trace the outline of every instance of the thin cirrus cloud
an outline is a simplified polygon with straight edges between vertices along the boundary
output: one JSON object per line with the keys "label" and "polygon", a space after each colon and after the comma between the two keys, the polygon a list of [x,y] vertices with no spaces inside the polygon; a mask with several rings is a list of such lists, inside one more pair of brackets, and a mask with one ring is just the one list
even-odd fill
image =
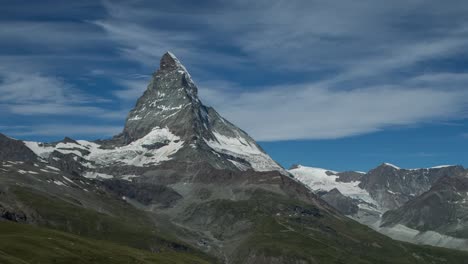
{"label": "thin cirrus cloud", "polygon": [[55,124],[48,124],[46,125],[32,126],[28,127],[24,126],[19,128],[15,128],[8,130],[9,134],[20,137],[27,136],[34,136],[38,135],[50,137],[51,136],[63,136],[65,135],[74,137],[87,136],[93,136],[91,137],[100,136],[106,136],[113,135],[117,134],[122,131],[122,126],[110,126],[102,125],[98,126],[92,125],[77,125]]}
{"label": "thin cirrus cloud", "polygon": [[[312,83],[286,87],[280,86],[256,92],[247,92],[239,93],[235,90],[225,86],[220,93],[219,88],[202,89],[202,98],[221,112],[224,116],[249,132],[258,140],[269,141],[300,139],[331,139],[357,135],[378,131],[391,126],[400,126],[418,124],[440,120],[449,120],[464,115],[466,118],[467,92],[459,90],[446,90],[434,88],[408,88],[408,86],[392,86],[372,87],[350,90],[337,90],[316,86]],[[205,84],[209,87],[214,84]]]}
{"label": "thin cirrus cloud", "polygon": [[[200,94],[207,103],[212,105],[230,120],[246,130],[259,140],[320,139],[338,138],[374,132],[392,126],[415,125],[428,122],[466,118],[466,106],[468,102],[464,74],[434,72],[423,74],[414,65],[463,53],[463,49],[468,43],[468,35],[463,31],[464,21],[440,21],[433,8],[443,8],[447,14],[460,14],[460,10],[440,6],[435,3],[429,5],[409,4],[400,0],[392,4],[392,8],[383,3],[366,2],[366,4],[342,5],[312,3],[290,4],[283,2],[259,1],[247,11],[242,6],[249,4],[244,1],[234,1],[231,8],[221,8],[216,12],[202,16],[178,11],[164,12],[159,10],[148,15],[141,7],[106,2],[108,17],[96,22],[111,38],[125,47],[120,54],[125,58],[147,64],[153,61],[165,51],[165,47],[172,47],[183,61],[193,62],[199,54],[200,35],[215,38],[220,34],[236,45],[238,49],[247,54],[253,64],[268,65],[270,69],[277,70],[312,72],[318,68],[327,68],[337,72],[334,76],[314,82],[303,81],[277,86],[242,87],[234,82],[205,79],[200,80]],[[197,25],[204,25],[209,32],[201,32],[197,37],[191,32],[178,29],[172,36],[158,27],[150,27],[146,23],[152,17],[163,19],[183,18]],[[143,83],[121,80],[120,84],[129,88],[115,93],[126,98],[136,97],[142,91]],[[432,17],[431,24],[424,28],[424,34],[413,34],[404,27],[418,27],[420,21],[408,19],[412,13],[425,17]],[[347,82],[368,82],[383,76],[391,81],[360,86],[347,86]],[[406,68],[409,77],[394,77],[394,72]],[[203,57],[210,57],[213,51],[205,50]],[[141,22],[131,13],[144,17]],[[243,17],[241,22],[234,17]],[[133,12],[120,12],[125,9]],[[427,80],[438,80],[431,83]]]}
{"label": "thin cirrus cloud", "polygon": [[[103,11],[73,22],[9,22],[0,31],[0,39],[12,39],[16,43],[37,44],[41,54],[46,53],[49,58],[60,55],[69,56],[71,62],[87,57],[123,65],[140,65],[142,74],[151,74],[164,51],[171,50],[188,66],[199,86],[202,99],[256,138],[263,141],[340,138],[375,132],[394,126],[419,125],[436,121],[455,121],[467,118],[468,95],[466,86],[468,75],[452,67],[441,68],[437,61],[468,58],[465,47],[468,43],[468,6],[462,2],[450,5],[435,1],[362,1],[358,2],[336,1],[255,1],[237,0],[222,4],[192,4],[188,1],[173,1],[159,1],[155,4],[139,1],[103,1],[100,5]],[[112,72],[110,76],[100,75],[116,85],[106,98],[98,98],[51,74],[39,73],[53,63],[30,69],[32,63],[24,61],[25,72],[21,73],[0,69],[0,107],[16,115],[91,115],[103,119],[123,119],[131,102],[141,95],[147,85],[148,78],[130,77],[126,69],[102,68],[102,72]],[[245,72],[258,74],[254,84],[249,84],[243,77]],[[106,100],[116,101],[125,106],[119,109],[106,108]],[[294,78],[274,79],[281,74],[293,74]],[[225,70],[234,73],[217,76]],[[46,134],[49,130],[43,129],[36,132]],[[100,132],[116,132],[104,128]],[[68,50],[79,54],[65,54]]]}
{"label": "thin cirrus cloud", "polygon": [[109,110],[94,106],[97,103],[106,102],[107,99],[96,97],[85,93],[73,87],[59,78],[33,73],[18,73],[10,71],[4,71],[0,73],[2,80],[0,84],[0,104],[4,110],[13,114],[28,115],[98,115],[109,116]]}

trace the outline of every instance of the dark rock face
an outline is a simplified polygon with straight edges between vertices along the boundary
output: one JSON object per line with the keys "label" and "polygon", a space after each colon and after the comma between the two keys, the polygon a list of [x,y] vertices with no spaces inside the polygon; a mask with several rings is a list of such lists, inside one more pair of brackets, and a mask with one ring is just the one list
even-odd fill
{"label": "dark rock face", "polygon": [[189,74],[176,57],[167,52],[161,59],[160,68],[154,75],[143,96],[139,98],[135,107],[129,114],[123,133],[123,137],[129,142],[147,135],[154,127],[168,127],[185,141],[194,139],[193,136],[201,135],[204,131],[203,123],[209,123],[205,120],[207,108],[203,107],[197,96],[197,89]]}
{"label": "dark rock face", "polygon": [[291,167],[287,170],[291,170],[299,168],[301,165],[299,164],[295,164],[291,165]]}
{"label": "dark rock face", "polygon": [[468,238],[468,175],[462,176],[443,177],[436,181],[431,189],[420,196],[410,201],[398,209],[386,212],[383,216],[382,226],[393,226],[397,224],[402,224],[411,228],[423,231],[434,231],[451,236],[463,238]]}
{"label": "dark rock face", "polygon": [[343,195],[338,189],[334,188],[328,192],[323,193],[325,194],[320,195],[320,197],[343,214],[346,215],[352,215],[358,212],[358,208],[359,209],[357,201],[349,197]]}
{"label": "dark rock face", "polygon": [[109,191],[116,194],[120,197],[123,197],[133,199],[145,205],[156,204],[160,206],[165,208],[170,207],[182,197],[181,195],[172,189],[163,185],[138,184],[134,184],[130,182],[123,180],[112,179],[103,181],[99,183]]}
{"label": "dark rock face", "polygon": [[78,144],[78,142],[73,139],[69,138],[70,137],[66,137],[61,141],[64,143],[71,143]]}
{"label": "dark rock face", "polygon": [[48,158],[48,160],[49,164],[63,171],[75,176],[79,176],[86,170],[82,163],[84,159],[80,157],[73,154],[64,154],[57,151],[53,151]]}
{"label": "dark rock face", "polygon": [[400,169],[387,164],[383,164],[378,167],[370,171],[365,175],[363,177],[359,186],[362,188],[367,190],[373,198],[381,204],[384,208],[395,209],[401,206],[408,201],[413,198],[420,195],[431,188],[432,184],[442,177],[463,175],[465,173],[465,169],[461,166],[451,166],[438,168],[422,169]]}
{"label": "dark rock face", "polygon": [[10,138],[0,133],[0,161],[33,161],[37,159],[37,156],[21,141]]}
{"label": "dark rock face", "polygon": [[0,205],[0,220],[2,219],[4,220],[16,222],[26,222],[28,219],[27,215],[23,212],[19,210],[14,210],[16,209],[6,207],[1,204]]}
{"label": "dark rock face", "polygon": [[338,176],[338,177],[336,180],[336,181],[341,182],[352,182],[361,181],[365,174],[353,171],[344,171],[346,172],[341,172],[334,174]]}

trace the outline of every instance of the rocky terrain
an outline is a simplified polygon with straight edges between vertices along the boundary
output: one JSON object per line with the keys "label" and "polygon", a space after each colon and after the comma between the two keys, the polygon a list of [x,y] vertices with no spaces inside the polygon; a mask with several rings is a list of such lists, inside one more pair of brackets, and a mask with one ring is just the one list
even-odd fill
{"label": "rocky terrain", "polygon": [[322,169],[306,167],[298,165],[293,167],[289,171],[318,194],[323,199],[344,214],[393,238],[411,242],[467,250],[468,244],[466,216],[468,212],[466,197],[467,193],[465,189],[468,171],[461,166],[439,166],[431,168],[411,169],[402,169],[387,162],[366,173],[355,172],[356,177],[347,182],[342,180],[342,173]]}
{"label": "rocky terrain", "polygon": [[[441,245],[461,249],[468,249],[468,174],[463,176],[442,177],[434,183],[430,190],[411,200],[397,209],[386,212],[383,216],[382,221],[382,227],[391,229],[397,229],[403,226],[413,230],[405,230],[408,232],[418,233],[419,239],[436,240]],[[402,239],[409,239],[402,234],[397,234],[394,236],[398,239],[398,235],[403,236]]]}
{"label": "rocky terrain", "polygon": [[430,168],[408,169],[402,169],[389,163],[385,163],[368,172],[361,180],[360,187],[368,191],[384,208],[395,209],[401,206],[408,201],[415,197],[420,195],[430,189],[433,184],[439,179],[443,177],[464,175],[466,172],[462,166],[442,166]]}
{"label": "rocky terrain", "polygon": [[[145,251],[134,263],[167,263],[164,258],[172,255],[178,263],[346,263],[465,263],[468,253],[438,248],[420,246],[393,240],[347,217],[343,213],[359,211],[367,204],[369,211],[380,212],[379,203],[367,189],[358,187],[378,185],[361,173],[320,171],[320,177],[327,180],[321,189],[329,193],[320,195],[340,210],[335,209],[304,185],[300,173],[294,176],[272,160],[249,135],[222,117],[212,108],[203,105],[197,94],[197,88],[189,73],[173,54],[165,53],[161,60],[159,69],[129,115],[122,133],[108,140],[86,141],[67,138],[59,142],[46,143],[17,140],[0,135],[0,217],[5,220],[42,227],[36,234],[48,234],[52,237],[61,236],[60,243],[80,239],[80,246],[87,241],[101,240],[110,242],[118,247],[108,246],[110,251],[131,248]],[[46,254],[39,255],[44,262],[66,263],[71,257],[68,248],[65,253],[48,260]],[[7,251],[7,257],[13,260],[28,249]],[[330,185],[337,182],[345,187],[335,189]],[[130,250],[124,259],[140,252]],[[25,258],[22,262],[29,263],[31,258]],[[348,204],[353,205],[346,212]]]}

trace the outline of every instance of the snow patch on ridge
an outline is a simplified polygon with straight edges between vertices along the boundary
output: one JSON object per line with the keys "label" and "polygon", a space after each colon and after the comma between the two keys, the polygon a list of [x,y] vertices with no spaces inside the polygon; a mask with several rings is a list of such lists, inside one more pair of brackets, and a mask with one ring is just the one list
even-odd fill
{"label": "snow patch on ridge", "polygon": [[[255,171],[283,171],[283,169],[266,154],[262,150],[258,148],[256,144],[248,141],[241,136],[235,137],[229,137],[221,134],[213,130],[213,134],[216,140],[205,140],[206,143],[215,151],[243,159],[247,161]],[[247,167],[240,163],[232,160],[228,160],[232,163],[237,167],[242,170],[248,169]]]}
{"label": "snow patch on ridge", "polygon": [[438,165],[440,166],[436,166],[429,168],[432,169],[437,169],[451,167],[456,166],[454,165]]}
{"label": "snow patch on ridge", "polygon": [[426,168],[413,168],[407,169],[403,168],[403,169],[393,164],[389,163],[383,163],[383,165],[384,165],[395,168],[395,169],[400,170],[412,170],[410,171],[421,170],[438,169],[450,167],[457,166],[455,165],[442,165]]}
{"label": "snow patch on ridge", "polygon": [[384,165],[392,167],[398,170],[402,169],[401,168],[397,166],[390,163],[384,163]]}
{"label": "snow patch on ridge", "polygon": [[42,158],[48,158],[50,154],[54,151],[57,151],[63,154],[74,154],[78,156],[82,156],[82,153],[78,150],[76,149],[87,150],[87,148],[79,144],[73,143],[65,143],[61,142],[56,144],[55,146],[53,145],[30,141],[24,141],[24,144],[30,149],[38,156]]}
{"label": "snow patch on ridge", "polygon": [[310,188],[315,191],[329,191],[335,188],[337,188],[342,194],[351,198],[357,199],[374,205],[378,208],[378,203],[374,200],[366,190],[359,187],[360,181],[348,182],[340,182],[336,181],[339,176],[335,175],[337,172],[320,168],[308,167],[303,166],[299,165],[297,168],[289,170],[290,173],[294,175],[294,177],[304,184]]}
{"label": "snow patch on ridge", "polygon": [[[157,127],[145,136],[125,146],[119,147],[112,149],[100,149],[97,144],[89,144],[91,153],[87,158],[99,164],[105,165],[122,163],[123,164],[137,166],[156,165],[164,161],[170,160],[172,155],[174,154],[183,147],[184,143],[179,137],[171,133],[168,128],[161,128]],[[150,146],[157,143],[166,144],[156,149],[148,149],[144,146]]]}
{"label": "snow patch on ridge", "polygon": [[94,179],[99,179],[97,178],[106,179],[111,179],[114,177],[111,175],[101,173],[93,172],[87,172],[83,175],[85,178]]}
{"label": "snow patch on ridge", "polygon": [[[26,146],[32,150],[37,155],[43,158],[47,158],[54,150],[64,154],[72,154],[94,162],[100,165],[106,165],[121,164],[139,166],[156,165],[164,161],[170,160],[172,155],[182,148],[185,143],[179,137],[171,133],[168,128],[161,128],[157,127],[145,136],[127,145],[110,149],[104,149],[97,143],[81,140],[76,143],[59,143],[54,146],[36,142],[25,142]],[[156,147],[151,146],[155,144],[160,144]],[[88,167],[93,167],[88,164],[84,164]],[[78,150],[84,150],[83,153]]]}

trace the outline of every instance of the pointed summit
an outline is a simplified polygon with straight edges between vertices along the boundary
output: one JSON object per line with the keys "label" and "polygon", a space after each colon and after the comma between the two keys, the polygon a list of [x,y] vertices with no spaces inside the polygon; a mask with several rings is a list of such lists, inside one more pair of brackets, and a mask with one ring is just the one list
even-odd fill
{"label": "pointed summit", "polygon": [[261,171],[278,170],[284,170],[264,152],[249,135],[222,117],[212,107],[207,107],[199,100],[196,86],[185,67],[181,63],[174,54],[167,52],[161,58],[159,70],[155,72],[152,79],[143,95],[139,98],[135,107],[129,114],[122,134],[116,138],[121,139],[121,144],[125,145],[139,140],[159,129],[165,129],[177,138],[181,148],[174,156],[174,160],[178,157],[185,162],[191,164],[205,162],[219,169],[226,169],[243,170],[252,169]]}
{"label": "pointed summit", "polygon": [[152,79],[143,95],[139,98],[135,107],[129,114],[127,120],[124,130],[125,143],[129,143],[146,135],[157,127],[169,127],[183,138],[190,138],[194,132],[193,130],[199,130],[198,120],[200,115],[201,103],[198,97],[197,87],[192,80],[186,69],[172,53],[167,52],[161,57],[160,69],[154,73]]}
{"label": "pointed summit", "polygon": [[161,57],[160,64],[160,70],[175,70],[180,69],[187,72],[187,70],[186,69],[174,54],[168,51]]}

